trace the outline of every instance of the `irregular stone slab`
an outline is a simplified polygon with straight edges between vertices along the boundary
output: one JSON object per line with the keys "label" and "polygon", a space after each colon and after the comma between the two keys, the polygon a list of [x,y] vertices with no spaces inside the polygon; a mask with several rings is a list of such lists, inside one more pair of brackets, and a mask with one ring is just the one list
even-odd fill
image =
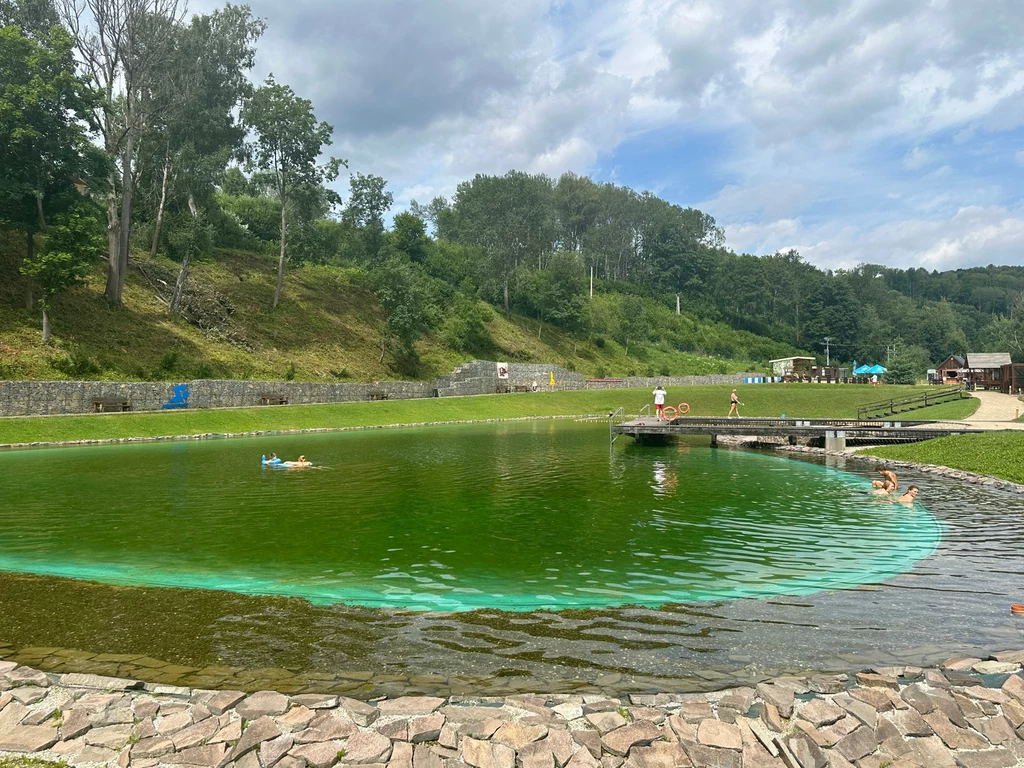
{"label": "irregular stone slab", "polygon": [[708,702],[699,700],[689,700],[682,703],[680,707],[679,714],[686,722],[697,723],[702,720],[714,717],[714,711]]}
{"label": "irregular stone slab", "polygon": [[955,725],[962,728],[968,728],[969,724],[963,714],[956,702],[948,691],[935,691],[929,694],[929,695],[936,707],[937,711],[944,715]]}
{"label": "irregular stone slab", "polygon": [[585,696],[583,707],[584,714],[588,714],[618,710],[622,703],[617,699],[612,699],[605,697],[597,697]]}
{"label": "irregular stone slab", "polygon": [[59,685],[66,687],[113,691],[128,691],[142,689],[144,682],[124,678],[110,677],[88,674],[70,673],[62,675],[59,679]]}
{"label": "irregular stone slab", "polygon": [[159,759],[161,763],[180,765],[199,766],[206,768],[217,768],[224,763],[227,753],[227,744],[211,744],[199,747],[190,748],[174,754],[164,756]]}
{"label": "irregular stone slab", "polygon": [[60,730],[62,740],[66,741],[77,738],[89,730],[92,726],[88,712],[83,709],[76,708],[64,713],[63,720]]}
{"label": "irregular stone slab", "polygon": [[226,690],[216,692],[205,704],[210,711],[215,715],[220,715],[233,707],[245,698],[246,694],[241,691]]}
{"label": "irregular stone slab", "polygon": [[555,768],[555,761],[554,756],[549,747],[542,742],[532,742],[517,752],[516,763],[517,768]]}
{"label": "irregular stone slab", "polygon": [[1024,704],[1024,678],[1017,675],[1011,675],[1004,683],[1000,690],[1012,697],[1022,704]]}
{"label": "irregular stone slab", "polygon": [[25,686],[16,688],[11,691],[10,696],[21,703],[28,706],[35,704],[46,698],[47,694],[47,690],[36,686]]}
{"label": "irregular stone slab", "polygon": [[742,750],[742,741],[739,728],[734,725],[711,719],[707,719],[700,723],[697,730],[698,741],[705,746],[729,749]]}
{"label": "irregular stone slab", "polygon": [[159,696],[168,696],[182,698],[191,698],[193,692],[191,688],[180,686],[161,684],[143,683],[143,689]]}
{"label": "irregular stone slab", "polygon": [[306,768],[307,764],[305,760],[288,755],[281,759],[281,761],[277,764],[276,768]]}
{"label": "irregular stone slab", "polygon": [[852,698],[866,703],[878,712],[885,712],[893,709],[893,704],[887,693],[891,692],[885,688],[854,688],[848,693]]}
{"label": "irregular stone slab", "polygon": [[571,758],[573,751],[573,741],[568,731],[562,730],[550,730],[547,737],[541,742],[549,747],[555,759],[556,766],[564,766]]}
{"label": "irregular stone slab", "polygon": [[772,704],[778,709],[781,716],[788,719],[792,715],[795,697],[794,692],[792,688],[763,683],[757,685],[757,693],[764,701]]}
{"label": "irregular stone slab", "polygon": [[847,694],[838,694],[833,699],[834,703],[838,705],[844,709],[865,725],[872,729],[877,725],[878,713],[874,708],[868,704],[862,701],[853,698]]}
{"label": "irregular stone slab", "polygon": [[1001,690],[986,688],[982,686],[973,686],[963,689],[966,695],[979,700],[998,704],[1002,704],[1009,700],[1009,696]]}
{"label": "irregular stone slab", "polygon": [[933,712],[923,716],[924,720],[947,746],[952,749],[983,749],[989,745],[978,736],[968,730],[956,727],[942,712]]}
{"label": "irregular stone slab", "polygon": [[392,747],[391,740],[373,731],[357,733],[348,739],[345,749],[344,760],[345,764],[366,764],[387,762],[391,754]]}
{"label": "irregular stone slab", "polygon": [[982,722],[982,733],[989,742],[994,745],[1001,745],[1014,740],[1016,736],[1013,725],[1003,716],[998,716]]}
{"label": "irregular stone slab", "polygon": [[982,751],[963,751],[956,754],[955,760],[963,768],[1009,768],[1017,764],[1017,758],[1011,750],[1003,748],[998,748]]}
{"label": "irregular stone slab", "polygon": [[252,722],[244,730],[240,738],[230,753],[229,760],[234,761],[251,751],[258,748],[261,743],[278,737],[283,734],[278,724],[270,716],[264,716]]}
{"label": "irregular stone slab", "polygon": [[384,700],[378,703],[377,708],[381,714],[394,715],[416,715],[423,716],[431,714],[445,704],[445,699],[426,696],[406,696],[393,699]]}
{"label": "irregular stone slab", "polygon": [[[646,747],[634,747],[624,765],[628,768],[687,768],[692,765],[681,745],[677,743],[661,742],[656,742]],[[582,752],[589,754],[586,749]]]}
{"label": "irregular stone slab", "polygon": [[302,705],[298,705],[291,708],[287,713],[276,718],[283,731],[292,732],[305,729],[317,714],[314,711]]}
{"label": "irregular stone slab", "polygon": [[248,753],[239,760],[231,764],[232,768],[262,768],[256,751]]}
{"label": "irregular stone slab", "polygon": [[299,695],[293,695],[291,698],[294,703],[316,710],[323,709],[332,709],[337,707],[339,703],[339,697],[327,694],[301,694]]}
{"label": "irregular stone slab", "polygon": [[599,768],[601,765],[600,761],[587,749],[579,749],[573,756],[567,764],[566,768]]}
{"label": "irregular stone slab", "polygon": [[852,716],[847,716],[831,726],[821,730],[822,735],[833,745],[843,738],[864,724],[859,720]]}
{"label": "irregular stone slab", "polygon": [[381,713],[380,709],[365,702],[350,698],[344,697],[338,698],[338,707],[343,710],[356,725],[363,727],[367,727],[377,720]]}
{"label": "irregular stone slab", "polygon": [[925,671],[925,682],[932,687],[943,689],[950,689],[950,682],[939,670],[930,669]]}
{"label": "irregular stone slab", "polygon": [[386,768],[413,768],[413,745],[406,743],[395,743],[393,746],[392,754]]}
{"label": "irregular stone slab", "polygon": [[21,724],[24,725],[43,725],[57,713],[57,708],[52,702],[50,703],[45,703],[39,707],[35,708],[24,717]]}
{"label": "irregular stone slab", "polygon": [[505,723],[494,733],[492,740],[506,745],[516,750],[520,750],[528,744],[539,740],[547,735],[548,729],[543,726],[524,726],[519,722],[511,721]]}
{"label": "irregular stone slab", "polygon": [[[311,768],[329,768],[341,759],[339,754],[343,748],[342,742],[331,741],[312,744],[308,744],[295,747],[289,752],[290,756],[302,761]],[[278,768],[282,768],[287,757],[278,763]]]}
{"label": "irregular stone slab", "polygon": [[94,746],[104,747],[108,749],[119,750],[125,746],[131,736],[132,728],[127,724],[122,724],[90,729],[84,737],[85,743]]}
{"label": "irregular stone slab", "polygon": [[221,728],[214,737],[210,739],[208,743],[228,743],[235,742],[242,737],[242,722],[240,719],[230,722]]}
{"label": "irregular stone slab", "polygon": [[685,741],[680,743],[693,765],[703,768],[742,768],[742,753],[727,749],[718,749],[702,745],[696,742]]}
{"label": "irregular stone slab", "polygon": [[154,725],[157,731],[165,736],[169,736],[179,732],[193,725],[192,716],[187,712],[180,712],[164,717],[159,717],[154,720]]}
{"label": "irregular stone slab", "polygon": [[284,714],[290,706],[289,698],[283,694],[272,691],[260,691],[249,696],[235,706],[235,711],[246,720],[254,720],[266,716],[274,716]]}
{"label": "irregular stone slab", "polygon": [[6,679],[12,688],[28,685],[32,685],[42,687],[49,687],[50,683],[49,678],[43,672],[26,667],[19,667],[5,674]]}
{"label": "irregular stone slab", "polygon": [[774,758],[779,756],[778,748],[774,741],[774,737],[768,730],[761,721],[748,718],[742,718],[739,722],[742,731],[744,727],[748,729],[756,741]]}
{"label": "irregular stone slab", "polygon": [[219,720],[212,718],[208,718],[203,721],[185,729],[173,735],[172,740],[176,750],[182,750],[202,745],[214,737],[220,730]]}
{"label": "irregular stone slab", "polygon": [[1015,662],[1003,662],[992,660],[990,661],[983,661],[973,665],[972,669],[980,674],[1007,674],[1017,672],[1020,668],[1020,664]]}
{"label": "irregular stone slab", "polygon": [[904,688],[900,693],[901,698],[918,712],[923,715],[929,713],[935,709],[935,704],[931,698],[920,684],[913,684]]}
{"label": "irregular stone slab", "polygon": [[502,744],[468,738],[462,740],[462,756],[465,763],[476,768],[515,768],[515,752],[508,746]]}
{"label": "irregular stone slab", "polygon": [[430,716],[414,718],[409,724],[408,729],[408,740],[413,743],[418,743],[430,741],[436,741],[439,739],[441,730],[445,723],[445,717],[440,714],[430,715]]}
{"label": "irregular stone slab", "polygon": [[992,658],[1001,662],[1006,662],[1024,664],[1024,650],[1009,650],[992,654]]}
{"label": "irregular stone slab", "polygon": [[813,741],[818,747],[830,747],[834,742],[828,737],[814,726],[806,721],[799,719],[794,721],[794,726],[801,731]]}
{"label": "irregular stone slab", "polygon": [[836,744],[835,749],[848,760],[856,761],[876,751],[878,745],[873,729],[866,727],[861,727],[842,739]]}
{"label": "irregular stone slab", "polygon": [[130,706],[120,705],[122,706],[110,706],[96,713],[91,716],[91,721],[94,727],[99,727],[111,725],[130,724],[134,722],[135,718],[134,714]]}
{"label": "irregular stone slab", "polygon": [[969,670],[982,659],[971,657],[956,657],[946,661],[941,665],[943,669],[955,671],[964,671]]}
{"label": "irregular stone slab", "polygon": [[570,733],[573,740],[587,751],[596,759],[600,759],[602,752],[602,747],[600,735],[593,731],[574,730]]}
{"label": "irregular stone slab", "polygon": [[696,741],[696,727],[679,716],[679,715],[669,715],[668,722],[669,739],[673,733],[677,739],[681,741],[683,740]]}
{"label": "irregular stone slab", "polygon": [[134,759],[147,758],[155,758],[175,752],[175,746],[171,739],[163,736],[156,736],[147,739],[143,739],[131,747],[131,755]]}
{"label": "irregular stone slab", "polygon": [[923,738],[911,740],[911,746],[913,750],[912,759],[919,766],[930,768],[953,768],[955,763],[949,751],[937,736]]}
{"label": "irregular stone slab", "polygon": [[553,706],[551,710],[568,721],[574,720],[583,717],[584,714],[582,705],[569,702]]}
{"label": "irregular stone slab", "polygon": [[446,768],[446,760],[450,760],[454,763],[465,764],[451,757],[457,757],[457,753],[446,759],[447,749],[444,755],[435,748],[422,743],[414,746],[413,759],[413,768]]}
{"label": "irregular stone slab", "polygon": [[764,702],[760,714],[761,721],[771,730],[777,732],[782,732],[785,727],[780,713],[777,707],[773,704],[769,702]]}
{"label": "irregular stone slab", "polygon": [[141,698],[132,702],[131,708],[134,714],[137,719],[148,719],[154,717],[160,709],[160,702],[152,698]]}
{"label": "irregular stone slab", "polygon": [[290,734],[286,734],[261,743],[258,750],[259,762],[262,768],[272,768],[291,750],[294,745],[294,737]]}
{"label": "irregular stone slab", "polygon": [[821,748],[805,734],[794,734],[785,741],[786,746],[799,764],[800,768],[825,768],[828,762]]}
{"label": "irregular stone slab", "polygon": [[588,714],[584,718],[602,735],[622,727],[628,722],[617,712],[600,712]]}
{"label": "irregular stone slab", "polygon": [[846,716],[846,711],[828,700],[816,698],[800,708],[798,713],[801,718],[816,726],[826,726],[836,722]]}
{"label": "irregular stone slab", "polygon": [[664,738],[664,732],[652,723],[648,721],[642,721],[619,728],[602,736],[602,740],[605,750],[614,755],[626,757],[633,746],[648,746],[653,742]]}
{"label": "irregular stone slab", "polygon": [[622,757],[611,755],[605,755],[601,758],[600,765],[604,768],[621,768],[625,761]]}
{"label": "irregular stone slab", "polygon": [[930,736],[934,733],[931,728],[925,721],[916,709],[910,709],[902,711],[895,712],[892,717],[892,721],[904,736],[911,737],[921,737]]}
{"label": "irregular stone slab", "polygon": [[743,768],[786,768],[782,760],[778,757],[774,757],[767,752],[763,747],[758,744],[749,744],[744,747],[742,754],[742,764]]}
{"label": "irregular stone slab", "polygon": [[35,753],[49,748],[58,741],[58,734],[57,729],[51,726],[15,726],[0,735],[0,752]]}
{"label": "irregular stone slab", "polygon": [[456,706],[450,705],[443,707],[440,711],[450,723],[478,723],[496,719],[503,720],[512,719],[512,714],[506,707],[466,706]]}
{"label": "irregular stone slab", "polygon": [[895,676],[891,676],[873,673],[860,672],[855,675],[858,684],[865,687],[880,687],[893,689],[895,690],[899,688],[898,682]]}
{"label": "irregular stone slab", "polygon": [[355,723],[348,719],[342,711],[327,711],[312,720],[309,728],[297,733],[295,739],[298,744],[332,741],[349,737],[355,734],[357,730]]}
{"label": "irregular stone slab", "polygon": [[376,726],[377,732],[390,739],[405,742],[409,741],[409,721],[403,719],[381,724],[379,722]]}
{"label": "irregular stone slab", "polygon": [[826,694],[833,694],[842,692],[847,689],[848,676],[844,674],[836,674],[834,675],[816,675],[810,678],[808,685],[811,691]]}

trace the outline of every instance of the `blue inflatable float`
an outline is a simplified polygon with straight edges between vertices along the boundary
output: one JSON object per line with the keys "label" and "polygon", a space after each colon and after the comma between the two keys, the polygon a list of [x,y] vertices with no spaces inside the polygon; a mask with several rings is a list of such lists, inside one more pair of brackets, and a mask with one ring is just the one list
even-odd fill
{"label": "blue inflatable float", "polygon": [[265,466],[276,466],[282,464],[282,459],[276,457],[268,461],[266,455],[262,455],[261,460],[261,464]]}

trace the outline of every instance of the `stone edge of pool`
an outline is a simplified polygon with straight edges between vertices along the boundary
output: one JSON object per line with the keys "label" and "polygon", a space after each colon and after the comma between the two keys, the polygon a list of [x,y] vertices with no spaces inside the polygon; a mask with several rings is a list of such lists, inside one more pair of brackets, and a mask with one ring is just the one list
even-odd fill
{"label": "stone edge of pool", "polygon": [[721,768],[862,768],[888,766],[895,768],[1007,768],[1024,763],[1024,650],[999,652],[985,659],[958,656],[937,667],[878,667],[855,673],[780,677],[751,686],[701,694],[631,694],[625,699],[576,694],[516,695],[504,697],[406,696],[369,703],[336,695],[202,690],[76,673],[58,675],[0,660],[0,758],[25,756],[81,764],[150,768],[160,765],[255,768],[330,768],[334,765],[377,765],[395,768],[674,768],[688,765]]}

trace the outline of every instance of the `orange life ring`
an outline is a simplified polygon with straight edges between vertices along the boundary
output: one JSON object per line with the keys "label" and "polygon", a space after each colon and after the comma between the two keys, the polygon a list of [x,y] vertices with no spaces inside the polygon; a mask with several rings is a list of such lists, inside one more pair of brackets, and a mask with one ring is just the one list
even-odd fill
{"label": "orange life ring", "polygon": [[[678,414],[677,409],[671,406],[665,406],[662,412],[662,415],[665,420],[670,421],[674,420]],[[667,412],[672,410],[672,415],[668,417]]]}
{"label": "orange life ring", "polygon": [[1024,605],[1020,604],[1011,604],[1011,612],[1017,614],[1024,614]]}
{"label": "orange life ring", "polygon": [[679,415],[684,415],[689,413],[690,408],[688,404],[684,402],[680,403],[677,410]]}

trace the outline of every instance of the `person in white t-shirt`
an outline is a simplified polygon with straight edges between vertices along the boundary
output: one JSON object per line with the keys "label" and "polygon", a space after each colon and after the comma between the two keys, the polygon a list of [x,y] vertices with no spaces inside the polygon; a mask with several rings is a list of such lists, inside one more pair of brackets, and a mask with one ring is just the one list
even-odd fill
{"label": "person in white t-shirt", "polygon": [[877,386],[878,384],[878,376],[877,374],[873,374],[871,378],[872,387],[873,386]]}
{"label": "person in white t-shirt", "polygon": [[662,386],[658,385],[653,392],[655,407],[655,413],[658,418],[664,418],[664,413],[665,401],[667,393]]}

